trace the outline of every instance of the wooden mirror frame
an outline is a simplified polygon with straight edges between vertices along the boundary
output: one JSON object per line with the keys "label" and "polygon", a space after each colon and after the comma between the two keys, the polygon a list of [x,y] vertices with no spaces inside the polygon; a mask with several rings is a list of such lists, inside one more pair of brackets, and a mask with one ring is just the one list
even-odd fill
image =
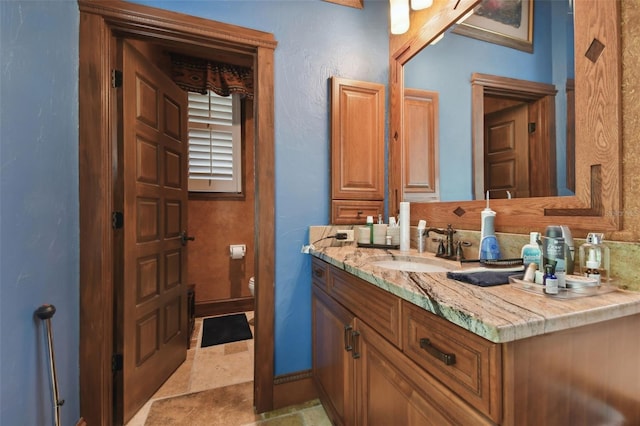
{"label": "wooden mirror frame", "polygon": [[[621,229],[621,213],[622,151],[620,4],[614,1],[574,0],[575,38],[575,97],[576,195],[564,197],[542,197],[491,201],[491,207],[498,213],[495,224],[497,232],[527,233],[554,224],[568,225],[577,237],[584,237],[588,231],[615,231]],[[409,31],[403,35],[390,35],[390,77],[389,210],[391,215],[397,214],[402,195],[402,167],[401,163],[404,83],[403,66],[434,39],[478,4],[480,0],[435,0],[432,7],[422,11],[411,11]],[[480,230],[480,212],[485,206],[484,200],[424,203],[411,203],[411,216],[413,220],[426,219],[430,226],[445,226],[451,223],[456,229]]]}

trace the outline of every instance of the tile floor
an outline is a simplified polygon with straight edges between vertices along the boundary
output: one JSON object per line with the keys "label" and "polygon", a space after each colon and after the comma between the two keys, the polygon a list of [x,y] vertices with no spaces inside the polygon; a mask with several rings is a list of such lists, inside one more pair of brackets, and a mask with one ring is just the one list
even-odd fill
{"label": "tile floor", "polygon": [[[318,400],[311,401],[305,404],[256,415],[253,406],[253,360],[254,352],[253,339],[202,348],[200,344],[203,318],[196,318],[195,327],[186,360],[130,421],[125,426],[164,426],[173,425],[196,426],[255,426],[259,425],[278,426],[331,426],[330,422]],[[245,312],[253,333],[253,312]]]}

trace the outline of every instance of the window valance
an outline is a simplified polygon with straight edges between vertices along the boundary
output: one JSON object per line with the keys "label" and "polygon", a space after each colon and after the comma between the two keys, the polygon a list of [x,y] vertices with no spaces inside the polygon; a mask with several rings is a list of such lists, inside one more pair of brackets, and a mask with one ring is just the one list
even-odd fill
{"label": "window valance", "polygon": [[233,93],[237,93],[244,97],[252,99],[254,91],[253,84],[253,70],[250,68],[217,62],[200,58],[175,54],[171,54],[172,70],[172,78],[177,85],[184,90],[204,94],[206,94],[208,89],[219,95],[226,97]]}

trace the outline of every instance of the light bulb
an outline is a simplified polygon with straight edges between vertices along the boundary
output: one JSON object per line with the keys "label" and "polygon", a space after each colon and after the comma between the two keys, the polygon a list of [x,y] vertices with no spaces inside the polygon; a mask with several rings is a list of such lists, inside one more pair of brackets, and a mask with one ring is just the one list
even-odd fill
{"label": "light bulb", "polygon": [[402,34],[406,32],[409,28],[409,0],[390,0],[390,22],[391,34]]}
{"label": "light bulb", "polygon": [[411,0],[411,9],[415,10],[419,10],[428,8],[432,6],[433,2],[433,0]]}

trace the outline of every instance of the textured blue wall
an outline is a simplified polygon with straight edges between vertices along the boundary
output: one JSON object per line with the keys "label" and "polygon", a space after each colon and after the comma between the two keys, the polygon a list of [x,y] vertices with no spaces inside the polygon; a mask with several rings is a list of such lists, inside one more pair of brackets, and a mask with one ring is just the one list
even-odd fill
{"label": "textured blue wall", "polygon": [[[567,47],[566,22],[568,1],[538,0],[534,4],[534,50],[533,54],[459,35],[449,31],[441,41],[424,49],[405,66],[405,87],[425,89],[439,92],[440,119],[439,132],[440,192],[442,201],[473,200],[471,132],[471,92],[470,77],[474,72],[555,84],[558,90],[557,99],[557,128],[566,128],[566,119],[562,114],[565,110],[566,98],[564,90],[568,68],[573,77],[572,63],[552,61],[552,55],[565,55],[566,50],[573,58],[573,50]],[[565,159],[566,145],[564,132],[559,132],[557,136],[557,149],[558,187],[566,187]],[[550,18],[552,9],[556,17],[552,26]],[[566,195],[565,190],[559,195]]]}
{"label": "textured blue wall", "polygon": [[[0,424],[52,425],[52,415],[43,324],[33,318],[33,312],[42,303],[52,303],[59,309],[53,320],[56,356],[61,396],[67,400],[62,410],[63,425],[73,425],[79,418],[78,348],[79,344],[78,211],[78,9],[76,1],[62,0],[34,1],[1,1],[1,151],[0,155],[1,190],[0,373]],[[159,0],[140,3],[273,33],[279,44],[275,53],[276,290],[275,371],[279,375],[311,368],[310,259],[299,250],[308,241],[308,225],[329,223],[329,77],[336,76],[388,84],[388,2],[368,0],[363,11],[318,0],[282,1],[169,1]]]}
{"label": "textured blue wall", "polygon": [[317,0],[279,1],[158,1],[137,1],[143,4],[273,33],[278,43],[275,53],[275,145],[276,236],[275,301],[275,375],[310,369],[311,363],[310,258],[300,253],[302,245],[308,243],[308,226],[326,224],[329,220],[330,174],[330,151],[329,77],[335,76],[388,84],[388,3],[384,1],[366,1],[364,9],[356,9]]}
{"label": "textured blue wall", "polygon": [[73,425],[79,418],[78,351],[79,347],[78,226],[78,7],[75,1],[30,1],[0,1],[0,88],[0,415],[0,425],[53,425],[53,414],[44,323],[34,317],[34,310],[43,303],[52,303],[57,309],[52,324],[60,394],[66,401],[62,409],[63,425]]}

